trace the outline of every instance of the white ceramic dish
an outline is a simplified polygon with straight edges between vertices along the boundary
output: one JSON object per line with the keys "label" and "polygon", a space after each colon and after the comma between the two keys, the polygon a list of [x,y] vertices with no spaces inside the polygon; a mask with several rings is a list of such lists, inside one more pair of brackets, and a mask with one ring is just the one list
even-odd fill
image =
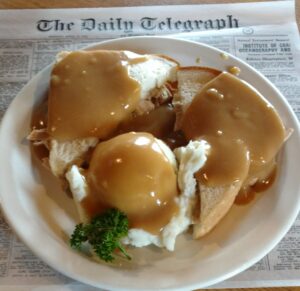
{"label": "white ceramic dish", "polygon": [[194,241],[187,235],[180,238],[176,246],[176,252],[170,253],[153,247],[142,249],[129,249],[135,261],[120,267],[111,267],[97,263],[71,249],[68,244],[68,238],[78,220],[72,201],[61,191],[57,180],[35,163],[31,157],[29,145],[25,138],[30,130],[30,121],[33,105],[46,93],[49,79],[50,67],[45,68],[25,86],[12,103],[4,117],[0,134],[0,163],[1,167],[0,188],[3,210],[8,221],[22,240],[42,259],[51,266],[66,275],[85,283],[111,290],[142,290],[165,289],[187,290],[205,287],[222,281],[246,269],[266,255],[282,238],[291,226],[300,208],[299,174],[300,168],[300,139],[298,122],[286,100],[270,82],[247,64],[231,56],[226,61],[220,57],[221,51],[205,45],[173,39],[154,37],[137,37],[120,39],[96,44],[92,48],[103,49],[124,49],[146,53],[162,53],[176,59],[183,65],[196,65],[196,59],[200,57],[202,65],[224,70],[229,66],[236,65],[241,68],[241,77],[257,88],[278,110],[287,128],[294,128],[294,133],[282,150],[280,157],[280,169],[276,181],[270,190],[257,196],[256,200],[245,206],[234,206],[228,215],[209,235],[198,241]]}

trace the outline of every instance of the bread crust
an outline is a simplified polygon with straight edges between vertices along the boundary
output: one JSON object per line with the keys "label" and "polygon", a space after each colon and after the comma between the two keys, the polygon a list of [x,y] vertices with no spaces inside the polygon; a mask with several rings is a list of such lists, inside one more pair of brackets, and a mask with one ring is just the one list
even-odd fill
{"label": "bread crust", "polygon": [[[178,78],[177,83],[178,81],[178,90],[174,97],[172,102],[175,110],[176,115],[175,130],[179,130],[181,126],[182,118],[186,110],[191,103],[195,95],[207,82],[213,79],[218,76],[222,72],[218,70],[213,68],[195,66],[189,67],[180,67],[177,74]],[[190,74],[194,74],[194,78],[191,78]],[[187,74],[186,81],[184,75]],[[187,89],[184,87],[188,87]]]}
{"label": "bread crust", "polygon": [[194,70],[205,71],[216,75],[216,76],[220,74],[221,72],[222,71],[212,68],[208,67],[194,66],[187,66],[185,67],[181,67],[177,70],[180,71],[190,71]]}

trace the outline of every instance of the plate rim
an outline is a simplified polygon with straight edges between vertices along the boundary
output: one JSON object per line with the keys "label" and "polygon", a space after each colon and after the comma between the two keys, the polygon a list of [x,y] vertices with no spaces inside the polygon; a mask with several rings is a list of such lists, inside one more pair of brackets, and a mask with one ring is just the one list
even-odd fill
{"label": "plate rim", "polygon": [[[179,39],[170,37],[155,36],[139,36],[135,37],[130,37],[113,39],[89,45],[82,49],[89,49],[96,48],[107,44],[112,45],[115,43],[126,41],[134,41],[140,39],[152,39],[160,40],[162,39],[176,42],[189,43],[215,51],[219,53],[225,53],[232,59],[242,63],[250,70],[261,77],[277,94],[288,110],[293,122],[298,125],[294,129],[294,133],[298,138],[298,142],[300,145],[300,130],[298,120],[291,106],[281,93],[265,76],[242,60],[228,53],[208,45],[193,41]],[[229,271],[224,272],[224,275],[208,281],[204,283],[196,283],[174,288],[161,288],[164,290],[185,290],[189,288],[193,289],[206,287],[218,283],[231,277],[245,270],[257,262],[273,249],[285,235],[294,223],[300,209],[300,199],[298,199],[298,205],[289,216],[290,217],[284,231],[277,233],[277,237],[273,239],[271,243],[260,252],[253,259],[246,262],[238,268],[236,267]],[[104,288],[108,288],[111,290],[128,290],[125,288],[114,287],[100,283],[94,284],[90,281],[85,279],[85,277],[77,276],[76,277],[62,269],[52,264],[48,257],[43,255],[43,252],[31,248],[29,238],[23,236],[23,234],[15,224],[7,209],[3,206],[3,202],[5,202],[5,196],[4,194],[9,187],[3,181],[2,175],[0,175],[0,192],[2,212],[15,233],[20,237],[30,250],[54,269],[67,276],[93,286]],[[30,84],[31,83],[38,80],[43,72],[46,72],[54,64],[51,63],[29,80],[13,100],[6,111],[1,123],[0,132],[0,161],[3,161],[3,155],[1,150],[4,146],[4,132],[10,110],[14,103],[21,98],[22,92],[29,88]],[[138,290],[152,290],[147,288],[146,288]],[[298,189],[298,197],[299,195],[299,184]]]}

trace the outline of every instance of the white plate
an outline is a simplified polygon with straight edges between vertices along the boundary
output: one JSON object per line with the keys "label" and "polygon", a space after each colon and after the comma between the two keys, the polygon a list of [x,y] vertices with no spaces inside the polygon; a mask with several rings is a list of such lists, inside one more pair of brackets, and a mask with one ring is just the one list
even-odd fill
{"label": "white plate", "polygon": [[294,221],[300,206],[299,178],[300,166],[299,150],[300,142],[298,121],[284,97],[279,92],[267,79],[245,63],[231,56],[226,61],[220,57],[220,51],[206,45],[168,38],[150,37],[137,37],[120,39],[97,44],[92,48],[105,49],[125,49],[140,52],[165,54],[177,60],[183,65],[196,65],[196,59],[200,57],[202,65],[224,70],[230,65],[238,65],[241,69],[241,77],[257,88],[278,110],[287,128],[294,128],[294,133],[285,145],[281,153],[279,174],[272,188],[267,192],[260,194],[254,202],[244,206],[234,206],[226,217],[209,235],[198,241],[194,241],[187,235],[180,238],[176,246],[176,252],[170,253],[153,247],[142,249],[129,249],[135,261],[122,267],[111,267],[96,263],[71,249],[68,244],[68,238],[78,220],[72,201],[60,189],[57,180],[37,165],[32,159],[28,143],[25,138],[30,130],[30,118],[33,106],[47,91],[50,67],[43,70],[25,86],[12,103],[4,117],[0,134],[0,163],[1,167],[0,188],[3,210],[8,221],[22,240],[42,259],[51,266],[64,274],[82,282],[111,290],[190,289],[202,288],[226,279],[246,269],[266,255],[283,237]]}

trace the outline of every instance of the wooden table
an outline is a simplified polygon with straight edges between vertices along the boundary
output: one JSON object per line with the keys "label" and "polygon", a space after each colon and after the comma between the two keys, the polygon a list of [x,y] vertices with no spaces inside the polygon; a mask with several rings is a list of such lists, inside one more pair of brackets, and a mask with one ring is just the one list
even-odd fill
{"label": "wooden table", "polygon": [[[188,4],[202,4],[223,3],[246,2],[262,2],[268,0],[211,0],[213,1],[207,0],[153,0],[149,1],[143,0],[41,0],[0,0],[0,9],[23,9],[46,8],[70,8],[93,7],[107,7],[126,6],[165,5]],[[300,287],[281,287],[277,288],[260,288],[232,289],[222,289],[225,291],[250,290],[255,291],[268,291],[272,290],[281,291],[300,291]],[[296,0],[296,15],[298,26],[300,28],[300,0]],[[206,289],[212,291],[220,289]]]}

